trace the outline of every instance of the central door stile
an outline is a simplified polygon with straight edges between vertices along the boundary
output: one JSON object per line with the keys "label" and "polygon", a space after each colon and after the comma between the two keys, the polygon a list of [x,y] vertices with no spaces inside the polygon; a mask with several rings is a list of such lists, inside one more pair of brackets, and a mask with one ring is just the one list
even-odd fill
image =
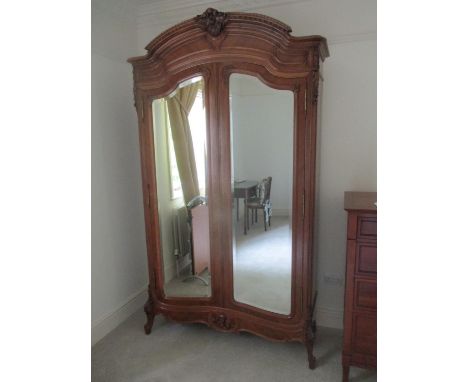
{"label": "central door stile", "polygon": [[219,198],[220,185],[219,178],[219,133],[217,117],[217,93],[218,89],[217,70],[217,64],[206,64],[206,69],[209,74],[206,79],[205,89],[206,87],[205,101],[207,128],[207,153],[209,194],[208,203],[209,207],[210,231],[210,247],[212,270],[211,275],[213,306],[221,306],[223,297],[222,294],[222,263],[220,243],[220,238],[222,234],[220,227]]}
{"label": "central door stile", "polygon": [[228,82],[229,74],[226,70],[226,65],[217,64],[216,76],[218,84],[217,111],[218,119],[219,141],[220,154],[219,158],[220,170],[220,207],[219,211],[221,220],[221,228],[222,232],[221,241],[221,251],[220,256],[222,260],[222,286],[223,296],[222,307],[229,306],[234,297],[233,291],[232,252],[232,229],[231,222],[232,206],[231,183],[231,154],[230,131],[230,121],[229,123],[230,109]]}

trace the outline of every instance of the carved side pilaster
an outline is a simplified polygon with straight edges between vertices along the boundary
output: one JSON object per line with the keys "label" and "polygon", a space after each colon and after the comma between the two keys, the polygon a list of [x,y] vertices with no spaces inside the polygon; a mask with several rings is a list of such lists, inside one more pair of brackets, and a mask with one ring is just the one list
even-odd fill
{"label": "carved side pilaster", "polygon": [[319,88],[320,74],[319,70],[320,64],[320,55],[319,50],[320,49],[316,48],[311,51],[310,55],[309,55],[312,67],[312,80],[311,82],[312,86],[311,93],[311,100],[313,104],[316,104],[318,100],[319,92]]}
{"label": "carved side pilaster", "polygon": [[311,88],[312,86],[311,93],[311,100],[312,104],[316,104],[318,101],[319,91],[319,87],[320,75],[318,71],[313,71],[312,74],[312,79],[311,84],[312,82]]}
{"label": "carved side pilaster", "polygon": [[144,121],[144,102],[143,98],[140,94],[135,83],[134,84],[133,90],[134,94],[134,107],[135,107],[139,123],[139,127],[142,127],[142,125]]}
{"label": "carved side pilaster", "polygon": [[314,369],[316,365],[316,359],[314,355],[314,346],[316,335],[317,328],[315,319],[314,318],[314,313],[316,308],[317,296],[317,292],[315,292],[313,297],[312,304],[308,306],[308,317],[306,321],[306,325],[305,330],[306,340],[305,342],[308,354],[309,368]]}
{"label": "carved side pilaster", "polygon": [[308,354],[308,358],[309,366],[310,369],[314,369],[316,365],[316,359],[314,355],[314,345],[316,334],[316,324],[315,320],[311,322],[309,321],[307,326],[306,333],[306,346]]}

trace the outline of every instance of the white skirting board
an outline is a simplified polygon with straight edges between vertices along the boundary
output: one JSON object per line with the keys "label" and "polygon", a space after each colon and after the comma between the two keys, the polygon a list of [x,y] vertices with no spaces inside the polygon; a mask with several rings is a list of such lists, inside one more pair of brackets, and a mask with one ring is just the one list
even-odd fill
{"label": "white skirting board", "polygon": [[340,310],[323,307],[316,307],[316,320],[317,326],[320,326],[332,328],[343,329],[343,310]]}
{"label": "white skirting board", "polygon": [[[140,309],[142,309],[147,298],[147,287],[144,288],[130,297],[126,303],[112,313],[92,325],[92,345],[95,344],[134,313]],[[317,307],[316,315],[317,325],[320,326],[341,329],[343,329],[343,311],[339,310],[322,307]]]}
{"label": "white skirting board", "polygon": [[144,288],[130,296],[126,302],[113,312],[92,324],[92,345],[96,344],[100,340],[138,310],[142,309],[147,299],[147,285]]}

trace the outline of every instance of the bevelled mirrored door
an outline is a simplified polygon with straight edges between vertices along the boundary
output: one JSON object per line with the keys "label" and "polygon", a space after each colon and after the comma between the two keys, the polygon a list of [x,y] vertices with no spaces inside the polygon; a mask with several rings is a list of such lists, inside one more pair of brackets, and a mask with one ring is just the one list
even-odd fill
{"label": "bevelled mirrored door", "polygon": [[275,89],[266,85],[254,76],[234,73],[229,76],[231,151],[232,228],[233,286],[235,301],[271,312],[287,315],[291,313],[292,231],[293,159],[294,117],[294,95],[292,91]]}
{"label": "bevelled mirrored door", "polygon": [[211,293],[209,222],[209,199],[207,183],[208,174],[207,167],[207,139],[204,80],[199,76],[183,82],[168,96],[153,100],[153,129],[158,200],[158,211],[164,282],[164,292],[167,297],[209,297]]}

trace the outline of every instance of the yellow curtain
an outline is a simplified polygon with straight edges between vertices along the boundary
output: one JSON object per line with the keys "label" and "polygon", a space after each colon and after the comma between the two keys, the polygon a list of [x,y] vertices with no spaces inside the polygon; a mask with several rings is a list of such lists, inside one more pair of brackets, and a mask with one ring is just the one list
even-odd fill
{"label": "yellow curtain", "polygon": [[171,128],[177,165],[181,183],[185,203],[187,203],[194,197],[199,195],[199,189],[196,165],[192,137],[188,117],[190,111],[194,103],[197,93],[200,88],[201,82],[197,82],[178,89],[173,97],[167,99],[167,107]]}

